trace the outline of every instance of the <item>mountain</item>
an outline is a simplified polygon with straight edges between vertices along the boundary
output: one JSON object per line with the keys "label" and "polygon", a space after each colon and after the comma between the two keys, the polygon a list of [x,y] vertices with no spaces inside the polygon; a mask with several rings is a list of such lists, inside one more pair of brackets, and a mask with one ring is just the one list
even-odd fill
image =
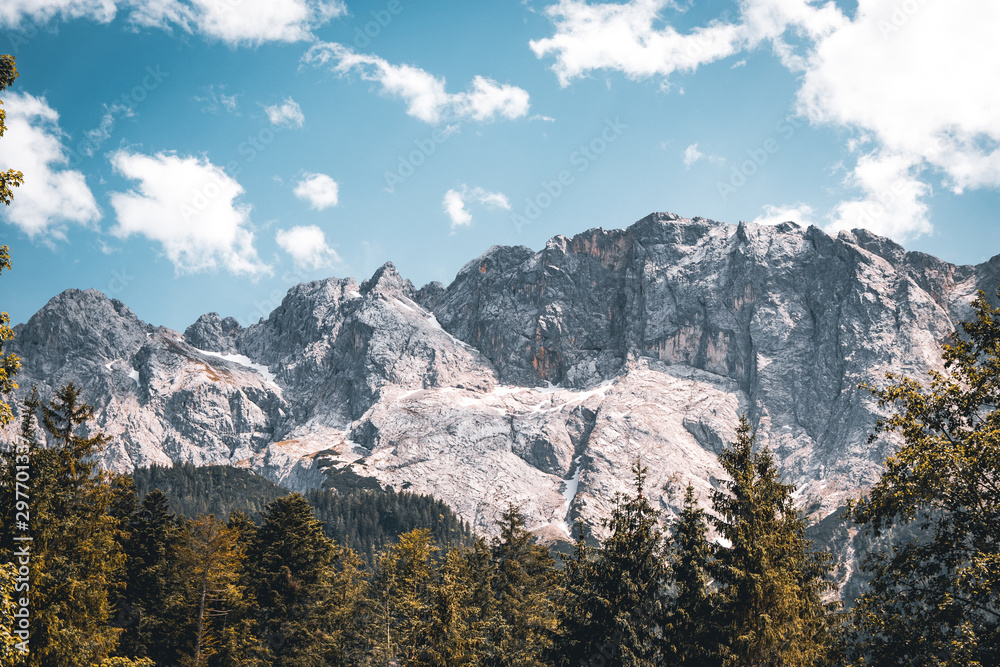
{"label": "mountain", "polygon": [[383,486],[439,497],[476,530],[489,533],[508,502],[519,503],[534,531],[562,540],[577,517],[597,527],[617,492],[630,490],[630,463],[639,456],[649,468],[649,488],[662,509],[675,512],[689,479],[704,500],[723,473],[714,456],[733,437],[739,414],[746,413],[772,451],[805,512],[821,520],[877,477],[891,444],[866,444],[879,410],[860,382],[879,382],[887,370],[918,376],[941,365],[939,345],[970,312],[969,302],[980,288],[993,295],[1000,280],[1000,256],[978,266],[955,266],[859,229],[834,236],[789,222],[770,227],[654,213],[624,230],[594,229],[572,237],[556,236],[537,252],[525,247],[495,247],[463,267],[449,287],[434,283],[417,289],[388,263],[363,283],[333,278],[294,286],[267,319],[245,328],[232,318],[204,314],[182,334],[142,322],[122,303],[93,290],[63,292],[16,330],[12,350],[22,358],[21,393],[37,383],[43,397],[72,380],[97,409],[97,426],[113,437],[102,463],[115,471],[178,462],[239,465],[299,492],[368,477]]}

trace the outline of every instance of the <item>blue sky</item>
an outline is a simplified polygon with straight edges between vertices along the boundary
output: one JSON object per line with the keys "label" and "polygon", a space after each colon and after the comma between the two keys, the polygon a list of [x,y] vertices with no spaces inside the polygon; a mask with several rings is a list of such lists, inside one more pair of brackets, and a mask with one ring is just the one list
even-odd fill
{"label": "blue sky", "polygon": [[978,263],[1000,252],[997,216],[1000,182],[1000,3],[988,0],[866,0],[822,3],[797,0],[443,2],[322,0],[5,0],[0,8],[0,53],[15,54],[21,77],[2,97],[9,129],[0,142],[0,170],[21,169],[27,181],[0,216],[0,242],[10,246],[15,270],[0,277],[0,305],[21,323],[62,289],[93,287],[122,300],[147,321],[183,330],[203,312],[215,311],[249,325],[278,305],[288,286],[308,279],[352,275],[360,281],[390,259],[418,286],[433,279],[448,283],[462,265],[494,244],[521,244],[538,249],[553,235],[627,226],[653,210],[734,222],[795,220],[832,231],[862,226],[955,263]]}

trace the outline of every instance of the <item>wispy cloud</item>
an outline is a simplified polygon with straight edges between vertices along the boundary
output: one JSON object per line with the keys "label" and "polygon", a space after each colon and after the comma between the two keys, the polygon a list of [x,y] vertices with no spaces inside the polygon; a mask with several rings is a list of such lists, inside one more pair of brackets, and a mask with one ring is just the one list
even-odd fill
{"label": "wispy cloud", "polygon": [[195,33],[233,45],[257,45],[267,42],[293,42],[313,39],[313,30],[335,18],[348,12],[342,0],[5,0],[0,6],[0,26],[15,27],[27,22],[40,26],[52,20],[67,20],[84,18],[104,23],[111,22],[119,11],[127,14],[134,25]]}
{"label": "wispy cloud", "polygon": [[338,43],[320,43],[311,47],[304,57],[304,62],[316,66],[327,65],[341,77],[356,72],[362,79],[378,83],[383,94],[402,99],[407,105],[407,114],[429,124],[458,119],[468,119],[484,122],[500,118],[515,119],[527,116],[530,106],[529,95],[525,90],[476,75],[466,92],[447,93],[445,78],[435,76],[415,66],[393,64],[375,55],[358,53]]}

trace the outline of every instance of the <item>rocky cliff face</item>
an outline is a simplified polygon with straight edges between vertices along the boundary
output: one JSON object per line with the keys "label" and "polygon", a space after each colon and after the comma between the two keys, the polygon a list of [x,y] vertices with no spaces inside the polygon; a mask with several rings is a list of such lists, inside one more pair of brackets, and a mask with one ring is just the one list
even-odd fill
{"label": "rocky cliff face", "polygon": [[668,514],[676,510],[689,479],[704,499],[722,474],[714,456],[733,436],[739,414],[747,414],[773,452],[805,511],[821,519],[875,478],[888,449],[866,444],[877,408],[858,383],[878,380],[889,370],[918,376],[940,366],[939,345],[967,313],[977,288],[993,294],[1000,279],[1000,258],[978,266],[953,266],[861,230],[834,236],[790,223],[769,227],[654,214],[625,229],[555,237],[542,249],[495,247],[463,268],[449,287],[433,284],[417,290],[388,263],[360,286],[351,279],[331,279],[294,286],[268,319],[247,328],[213,313],[201,317],[182,334],[143,323],[123,304],[92,290],[63,292],[15,331],[14,351],[23,357],[22,390],[37,384],[43,397],[68,380],[81,385],[114,443],[102,457],[106,466],[120,470],[177,460],[247,466],[292,489],[305,490],[349,469],[388,485],[436,495],[487,534],[508,502],[519,503],[537,533],[562,539],[576,517],[597,526],[617,491],[629,491],[631,462],[640,456],[649,469],[649,489]]}

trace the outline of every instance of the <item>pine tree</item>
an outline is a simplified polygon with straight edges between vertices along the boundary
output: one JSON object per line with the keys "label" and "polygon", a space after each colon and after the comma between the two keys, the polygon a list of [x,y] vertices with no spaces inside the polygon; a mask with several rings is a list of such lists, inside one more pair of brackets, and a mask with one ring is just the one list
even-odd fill
{"label": "pine tree", "polygon": [[382,665],[394,660],[406,667],[431,664],[426,651],[433,607],[431,595],[435,571],[434,554],[438,551],[428,529],[416,529],[400,536],[399,542],[381,555],[373,580],[373,598],[376,609],[374,617],[375,654]]}
{"label": "pine tree", "polygon": [[128,518],[124,544],[126,560],[125,575],[125,586],[117,605],[118,616],[124,629],[120,638],[118,650],[119,655],[133,658],[148,657],[160,664],[175,664],[180,643],[175,603],[170,597],[175,594],[179,576],[178,554],[183,534],[183,528],[177,517],[170,512],[168,497],[157,489],[147,494],[143,501]]}
{"label": "pine tree", "polygon": [[869,590],[860,597],[853,611],[854,626],[848,637],[848,659],[858,665],[1000,665],[1000,419],[1000,309],[990,305],[981,291],[972,305],[976,316],[960,325],[950,344],[943,345],[944,373],[931,372],[927,383],[887,373],[888,387],[871,390],[881,407],[895,410],[877,425],[872,442],[884,434],[900,435],[903,445],[887,462],[880,480],[853,509],[853,518],[876,538],[917,527],[918,538],[896,545],[891,552],[877,552],[862,566],[873,575]]}
{"label": "pine tree", "polygon": [[[114,512],[128,486],[116,483],[116,477],[99,471],[93,459],[108,440],[99,431],[85,437],[79,433],[93,417],[93,408],[81,402],[78,388],[71,384],[59,390],[51,405],[42,404],[34,393],[26,402],[22,415],[22,437],[30,444],[32,504],[31,585],[32,628],[31,649],[24,663],[30,666],[71,667],[81,664],[98,664],[112,653],[117,642],[118,630],[111,625],[113,596],[122,578],[121,518]],[[35,416],[39,409],[49,438],[49,447],[39,447],[35,435]],[[9,560],[9,543],[3,555]]]}
{"label": "pine tree", "polygon": [[662,659],[661,623],[667,575],[664,557],[664,539],[659,527],[659,513],[645,497],[646,468],[637,461],[633,467],[635,496],[616,495],[614,510],[603,526],[611,533],[597,550],[592,564],[583,544],[578,543],[576,564],[578,596],[572,603],[577,612],[567,629],[575,635],[561,640],[568,652],[558,657],[558,664],[575,664],[595,660],[627,667],[645,667],[659,664]]}
{"label": "pine tree", "polygon": [[475,591],[468,550],[461,548],[449,548],[446,553],[430,591],[431,609],[423,656],[425,664],[441,667],[470,667],[481,664],[485,640],[478,622],[480,611],[473,602]]}
{"label": "pine tree", "polygon": [[361,664],[370,650],[371,640],[366,631],[370,626],[374,611],[370,598],[370,586],[364,562],[351,548],[339,546],[333,560],[329,594],[324,604],[325,614],[321,622],[326,635],[324,660],[330,667],[349,667]]}
{"label": "pine tree", "polygon": [[686,490],[682,510],[673,526],[669,552],[670,576],[673,586],[672,594],[666,606],[664,633],[667,654],[671,663],[710,667],[718,662],[716,657],[718,640],[715,624],[715,596],[709,586],[711,578],[709,572],[712,549],[707,537],[707,524],[705,512],[698,505],[693,486],[689,484]]}
{"label": "pine tree", "polygon": [[267,506],[263,524],[256,530],[247,552],[248,565],[245,584],[256,602],[261,633],[276,667],[315,664],[324,651],[322,634],[315,631],[325,599],[329,592],[330,566],[335,550],[333,543],[324,536],[321,523],[315,518],[309,505],[300,494],[292,494],[275,500]]}
{"label": "pine tree", "polygon": [[713,493],[713,507],[717,515],[713,522],[719,534],[729,545],[718,549],[711,570],[720,588],[722,664],[743,667],[780,665],[785,666],[811,665],[827,651],[832,608],[822,601],[822,595],[833,588],[828,579],[830,567],[828,554],[812,551],[804,535],[804,522],[792,502],[793,486],[781,483],[772,456],[766,447],[753,451],[755,437],[746,418],[742,416],[737,431],[737,440],[719,454],[720,462],[731,479],[723,483],[723,489]]}
{"label": "pine tree", "polygon": [[558,582],[552,557],[546,548],[537,544],[533,535],[526,530],[524,517],[515,505],[509,505],[499,521],[499,534],[491,541],[493,599],[492,614],[488,620],[491,652],[486,664],[507,667],[527,667],[545,664],[543,659],[550,650],[557,620],[555,606]]}
{"label": "pine tree", "polygon": [[212,514],[189,521],[185,528],[179,556],[182,577],[186,584],[186,594],[192,627],[188,650],[183,653],[181,663],[186,667],[204,667],[218,651],[228,616],[239,603],[243,595],[242,587],[238,585],[239,568],[243,555],[240,550],[236,532],[215,519]]}
{"label": "pine tree", "polygon": [[582,522],[575,525],[576,538],[572,558],[565,558],[562,573],[561,594],[557,603],[557,632],[551,652],[553,664],[559,667],[568,667],[585,664],[595,657],[592,653],[590,630],[593,623],[592,614],[592,582],[596,579],[594,550],[587,544],[587,534],[586,527]]}

